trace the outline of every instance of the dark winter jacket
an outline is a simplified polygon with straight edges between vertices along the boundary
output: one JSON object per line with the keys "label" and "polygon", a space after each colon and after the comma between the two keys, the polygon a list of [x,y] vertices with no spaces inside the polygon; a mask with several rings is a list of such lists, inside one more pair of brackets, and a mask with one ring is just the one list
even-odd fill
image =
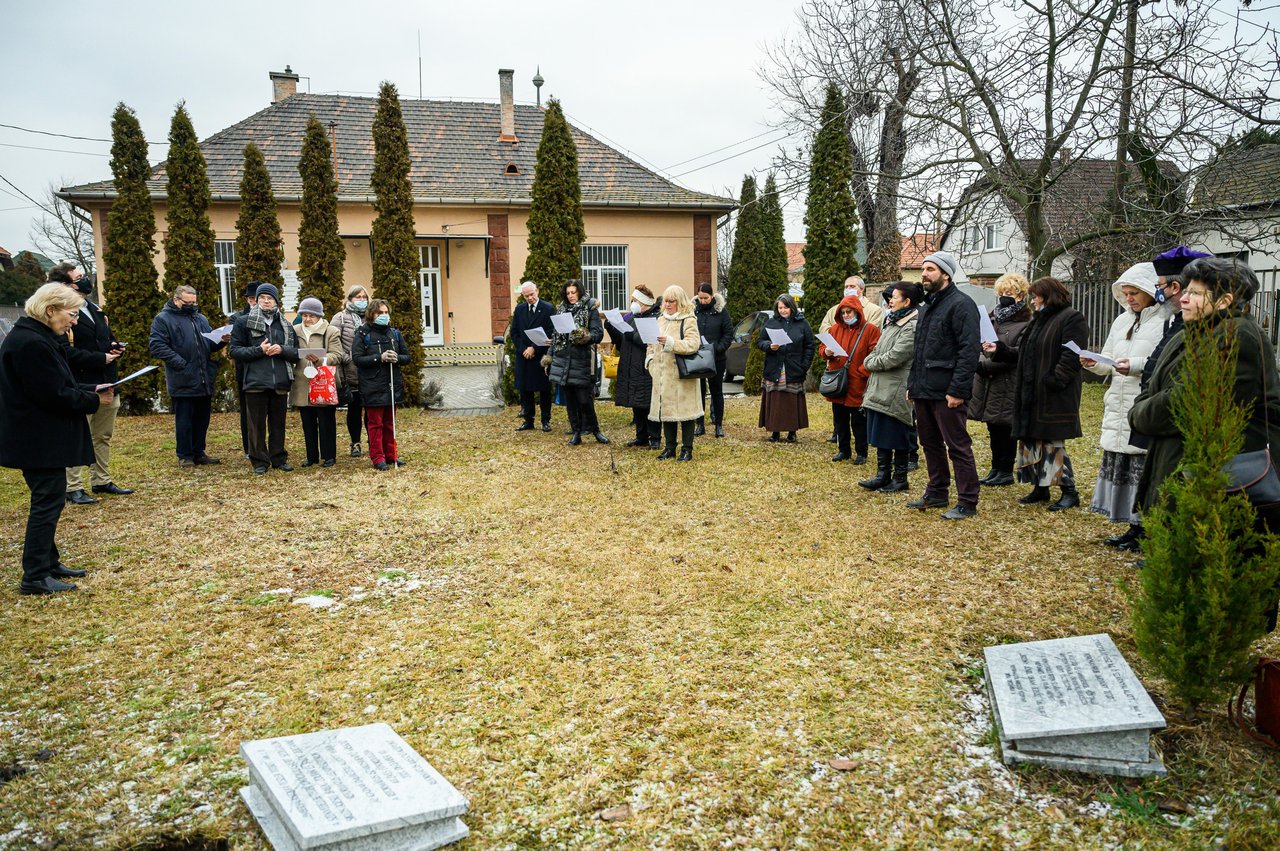
{"label": "dark winter jacket", "polygon": [[1051,311],[1047,308],[1034,313],[1033,318],[1012,346],[998,341],[995,356],[998,361],[1015,363],[1015,394],[1012,436],[1027,441],[1060,441],[1082,436],[1079,414],[1082,378],[1082,369],[1078,355],[1064,346],[1070,340],[1083,349],[1088,344],[1089,330],[1085,317],[1078,311],[1068,306]]}
{"label": "dark winter jacket", "polygon": [[[1274,349],[1254,319],[1236,309],[1213,314],[1192,324],[1208,323],[1220,341],[1225,341],[1227,333],[1234,331],[1239,342],[1238,357],[1233,395],[1236,403],[1251,409],[1250,419],[1246,422],[1241,452],[1257,451],[1270,444],[1273,459],[1280,455],[1280,373],[1277,369]],[[1128,414],[1132,428],[1150,436],[1150,443],[1138,490],[1137,499],[1140,510],[1146,512],[1155,504],[1161,482],[1176,471],[1183,457],[1183,438],[1173,418],[1173,397],[1181,385],[1180,374],[1186,352],[1186,335],[1191,325],[1187,325],[1167,341],[1165,349],[1153,371],[1147,389],[1141,393]],[[1264,380],[1267,402],[1263,403]]]}
{"label": "dark winter jacket", "polygon": [[113,383],[119,379],[117,362],[106,363],[105,355],[117,345],[105,315],[95,304],[86,300],[77,321],[63,338],[66,345],[66,356],[78,383],[96,385],[104,383]]}
{"label": "dark winter jacket", "polygon": [[713,347],[718,372],[722,374],[726,367],[727,350],[734,341],[734,324],[726,307],[723,293],[715,293],[710,304],[704,305],[695,299],[695,313],[701,337],[705,338]]}
{"label": "dark winter jacket", "polygon": [[167,388],[171,397],[187,398],[213,396],[218,365],[212,354],[224,346],[223,342],[215,343],[200,335],[212,331],[209,321],[198,311],[189,315],[182,312],[170,300],[153,320],[149,337],[149,352],[164,362]]}
{"label": "dark winter jacket", "polygon": [[[647,347],[637,331],[621,332],[609,324],[607,330],[619,356],[617,376],[613,384],[615,406],[646,409],[646,416],[652,400],[652,377],[645,364]],[[623,314],[624,320],[630,324],[635,317],[655,318],[661,313],[661,302],[657,302],[640,314]]]}
{"label": "dark winter jacket", "polygon": [[95,412],[101,404],[92,386],[77,383],[65,358],[63,342],[49,327],[27,316],[18,319],[0,346],[0,466],[21,469],[65,468],[92,463],[95,458],[86,416]]}
{"label": "dark winter jacket", "polygon": [[[1148,356],[1146,365],[1140,378],[1139,389],[1140,395],[1147,390],[1152,376],[1167,345],[1183,328],[1182,316],[1180,311],[1174,313],[1164,326],[1162,337],[1160,341]],[[1140,449],[1149,449],[1151,437],[1131,427],[1129,437],[1129,444]]]}
{"label": "dark winter jacket", "polygon": [[[241,388],[245,392],[273,391],[287,393],[292,385],[292,366],[299,361],[295,331],[278,310],[265,332],[251,329],[248,321],[256,314],[253,310],[249,314],[236,316],[230,343],[230,356],[243,365]],[[264,340],[283,348],[278,356],[266,356],[260,347]]]}
{"label": "dark winter jacket", "polygon": [[[967,406],[968,419],[1011,427],[1013,419],[1015,400],[1015,375],[1016,363],[996,360],[984,351],[979,359],[973,385],[973,394]],[[1030,308],[1024,304],[1023,308],[1004,321],[996,322],[992,313],[992,320],[998,340],[1009,346],[1015,346],[1018,338],[1030,322],[1032,315]]]}
{"label": "dark winter jacket", "polygon": [[[849,353],[849,357],[832,357],[824,344],[819,347],[819,354],[827,359],[827,370],[843,368],[848,372],[847,390],[844,396],[838,399],[828,398],[830,402],[848,407],[862,407],[870,373],[865,366],[866,357],[875,347],[881,337],[881,330],[877,325],[867,322],[860,299],[852,294],[844,298],[837,306],[834,323],[828,332],[845,351]],[[851,327],[844,323],[842,310],[846,307],[853,308],[858,318],[858,323]]]}
{"label": "dark winter jacket", "polygon": [[[405,396],[404,382],[402,373],[403,367],[409,363],[410,357],[407,346],[397,329],[365,323],[357,329],[352,342],[352,358],[358,370],[361,399],[364,407],[382,407],[392,405],[392,375],[394,375],[394,404],[402,404]],[[395,364],[381,361],[381,354],[394,349],[399,357]]]}
{"label": "dark winter jacket", "polygon": [[540,328],[549,338],[554,333],[550,318],[554,311],[553,304],[540,298],[533,307],[523,300],[514,310],[510,330],[515,352],[514,367],[515,389],[525,391],[545,391],[551,388],[541,361],[542,357],[548,353],[550,346],[534,346],[535,353],[532,359],[525,359],[523,352],[533,344],[525,332],[532,328]]}
{"label": "dark winter jacket", "polygon": [[[760,330],[756,345],[765,352],[763,379],[772,382],[778,381],[785,366],[787,384],[803,383],[814,357],[817,342],[813,332],[807,321],[802,317],[793,316],[785,319],[775,314]],[[771,349],[772,344],[767,328],[783,329],[793,342],[775,351]]]}
{"label": "dark winter jacket", "polygon": [[948,395],[967,401],[972,395],[972,383],[981,350],[978,308],[971,298],[953,284],[931,295],[918,320],[913,361],[908,380],[908,390],[911,400],[942,400]]}
{"label": "dark winter jacket", "polygon": [[[583,317],[579,327],[586,329],[586,341],[579,343],[559,342],[551,348],[552,360],[548,377],[553,384],[569,386],[591,386],[595,384],[595,347],[603,338],[604,332],[594,299],[587,299],[585,305],[580,310]],[[571,312],[567,304],[561,303],[559,312]],[[556,335],[557,342],[565,335]]]}

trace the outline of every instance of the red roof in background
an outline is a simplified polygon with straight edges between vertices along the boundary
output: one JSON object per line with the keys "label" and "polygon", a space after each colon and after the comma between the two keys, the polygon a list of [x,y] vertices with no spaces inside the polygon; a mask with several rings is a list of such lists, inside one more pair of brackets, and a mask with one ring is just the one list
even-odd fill
{"label": "red roof in background", "polygon": [[938,235],[933,233],[922,233],[902,237],[900,269],[920,269],[925,257],[937,250],[939,239]]}
{"label": "red roof in background", "polygon": [[803,254],[805,243],[786,243],[788,272],[793,272],[803,269],[805,262]]}

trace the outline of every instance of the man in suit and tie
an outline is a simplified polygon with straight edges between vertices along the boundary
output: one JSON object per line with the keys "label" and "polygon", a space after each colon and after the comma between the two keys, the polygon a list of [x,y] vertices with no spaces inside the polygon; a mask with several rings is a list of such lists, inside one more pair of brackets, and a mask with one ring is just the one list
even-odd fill
{"label": "man in suit and tie", "polygon": [[533,328],[541,328],[548,337],[554,332],[550,317],[555,312],[551,303],[540,299],[537,285],[531,281],[524,281],[520,288],[521,302],[514,311],[510,332],[516,354],[515,363],[515,385],[520,395],[522,423],[516,431],[533,430],[535,394],[539,402],[542,431],[550,432],[551,402],[551,387],[540,359],[549,352],[549,346],[536,346],[525,332]]}

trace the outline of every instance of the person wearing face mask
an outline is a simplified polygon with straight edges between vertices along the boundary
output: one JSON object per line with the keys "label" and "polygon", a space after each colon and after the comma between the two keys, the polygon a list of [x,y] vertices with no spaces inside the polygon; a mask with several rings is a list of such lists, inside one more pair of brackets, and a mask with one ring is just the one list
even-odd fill
{"label": "person wearing face mask", "polygon": [[244,364],[244,386],[249,428],[249,457],[255,474],[264,475],[270,467],[285,472],[291,471],[284,439],[288,394],[292,386],[294,366],[299,360],[295,329],[280,313],[278,307],[279,293],[275,285],[264,283],[257,288],[257,306],[244,315],[236,318],[231,335],[230,354],[236,361]]}
{"label": "person wearing face mask", "polygon": [[[851,296],[857,297],[862,307],[862,315],[866,323],[878,327],[882,324],[884,312],[874,299],[867,298],[864,293],[864,281],[862,277],[857,275],[851,275],[844,280],[842,300]],[[816,331],[831,333],[833,327],[837,326],[838,320],[837,313],[842,303],[838,303],[828,309]],[[832,433],[827,442],[834,443],[839,443],[839,427],[835,426]]]}
{"label": "person wearing face mask", "polygon": [[510,331],[516,355],[514,367],[514,382],[520,398],[522,424],[516,431],[534,430],[535,397],[539,408],[542,431],[550,432],[552,396],[550,383],[541,364],[542,357],[547,354],[549,347],[535,345],[525,332],[531,329],[540,329],[548,338],[554,333],[550,317],[555,312],[551,303],[540,298],[537,285],[532,281],[524,281],[520,288],[520,301],[513,314]]}
{"label": "person wearing face mask", "polygon": [[225,335],[216,343],[203,335],[212,331],[209,321],[199,310],[197,295],[193,287],[182,285],[175,288],[173,297],[153,320],[148,341],[149,352],[164,363],[167,388],[174,416],[176,454],[181,468],[218,464],[220,460],[206,453],[206,439],[218,367],[214,353],[224,347],[231,335]]}
{"label": "person wearing face mask", "polygon": [[[64,336],[65,354],[74,376],[80,384],[114,383],[118,378],[117,358],[124,352],[124,346],[114,339],[106,316],[89,297],[93,291],[93,281],[73,263],[65,262],[54,267],[48,274],[48,281],[65,285],[77,293],[84,300],[77,323],[69,328]],[[101,406],[88,420],[94,451],[94,461],[90,468],[90,482],[94,494],[128,495],[134,491],[114,484],[110,472],[110,452],[115,423],[120,404],[118,396],[113,396],[112,404]],[[67,468],[66,500],[78,504],[91,504],[97,501],[85,492],[83,467]]]}
{"label": "person wearing face mask", "polygon": [[633,331],[621,332],[610,324],[605,327],[619,356],[617,376],[613,386],[615,406],[632,409],[635,438],[623,445],[628,447],[647,448],[658,448],[660,441],[659,429],[649,423],[649,412],[652,399],[653,380],[646,366],[647,347],[632,325],[635,318],[655,318],[661,313],[661,307],[648,287],[642,284],[633,289],[629,312],[623,315],[623,319],[633,327]]}
{"label": "person wearing face mask", "polygon": [[673,285],[664,290],[661,311],[658,318],[658,335],[656,343],[648,345],[647,366],[653,381],[653,396],[648,416],[652,424],[661,424],[664,437],[664,450],[656,457],[660,460],[676,457],[675,448],[677,424],[680,432],[681,447],[677,462],[692,461],[693,425],[702,410],[697,378],[681,378],[675,356],[695,354],[700,348],[700,336],[691,301],[683,286]]}
{"label": "person wearing face mask", "polygon": [[[248,425],[248,410],[245,401],[243,379],[244,365],[236,360],[234,368],[240,419],[240,432],[242,440],[242,452],[245,458],[249,458]],[[230,317],[232,324],[236,316],[244,316],[257,305],[256,298],[257,287],[262,283],[258,281],[249,281],[245,285],[242,295],[245,302],[241,309]]]}
{"label": "person wearing face mask", "polygon": [[402,403],[405,397],[403,367],[410,362],[409,352],[400,332],[392,327],[389,304],[383,299],[374,299],[367,308],[367,321],[358,329],[353,346],[353,359],[359,369],[362,392],[365,404],[369,436],[369,457],[375,469],[380,471],[405,466],[407,462],[399,457],[395,431],[394,407]]}
{"label": "person wearing face mask", "polygon": [[[1015,393],[1014,362],[994,360],[985,350],[979,359],[973,383],[973,396],[968,403],[968,419],[985,423],[988,431],[991,449],[991,471],[979,481],[982,486],[997,487],[1012,485],[1017,442],[1012,435],[1013,410]],[[1030,321],[1032,316],[1027,297],[1029,283],[1024,276],[1009,272],[996,279],[993,287],[998,296],[998,305],[989,312],[998,339],[1012,346]]]}
{"label": "person wearing face mask", "polygon": [[[715,354],[716,371],[713,377],[700,379],[700,393],[704,406],[709,389],[711,402],[710,408],[715,437],[724,437],[723,422],[724,403],[723,378],[727,365],[727,352],[734,340],[734,323],[725,305],[726,301],[723,292],[717,293],[710,283],[699,284],[694,307],[701,336],[711,343]],[[699,416],[694,431],[695,437],[705,433],[705,416]]]}
{"label": "person wearing face mask", "polygon": [[827,370],[844,368],[848,374],[845,394],[838,398],[827,398],[831,402],[839,450],[830,460],[837,462],[848,460],[852,457],[851,448],[856,452],[855,464],[866,464],[868,450],[866,417],[862,407],[869,374],[863,362],[880,338],[881,328],[864,320],[860,298],[850,294],[839,304],[836,323],[828,332],[847,354],[842,357],[833,355],[824,344],[819,346],[818,354],[827,359]]}
{"label": "person wearing face mask", "polygon": [[72,569],[61,562],[55,539],[58,521],[65,505],[65,468],[88,464],[94,458],[87,417],[113,401],[112,389],[105,384],[85,385],[77,382],[63,352],[62,336],[77,322],[83,298],[62,283],[45,283],[24,304],[25,315],[18,319],[0,345],[0,466],[19,469],[30,492],[29,513],[23,538],[21,594],[48,594],[75,590],[76,586],[62,580],[86,575],[84,570]]}
{"label": "person wearing face mask", "polygon": [[862,487],[884,493],[908,491],[909,453],[915,446],[912,408],[906,397],[906,386],[914,354],[916,329],[924,293],[918,284],[900,281],[888,285],[885,290],[889,311],[886,315],[878,342],[865,359],[864,365],[869,374],[862,404],[867,416],[868,442],[877,449],[877,475],[857,483]]}
{"label": "person wearing face mask", "polygon": [[[305,367],[294,369],[294,380],[290,395],[290,403],[298,410],[304,436],[306,458],[300,466],[308,467],[321,462],[325,468],[336,465],[336,405],[312,403],[311,398],[311,380]],[[323,349],[326,355],[307,354],[306,359],[311,367],[340,365],[344,354],[339,331],[324,319],[322,302],[316,298],[306,298],[300,303],[298,313],[302,321],[295,327],[299,349]]]}
{"label": "person wearing face mask", "polygon": [[[774,314],[760,330],[756,345],[765,352],[759,420],[759,426],[771,432],[769,442],[779,442],[781,432],[787,432],[786,442],[797,443],[797,431],[808,427],[807,407],[804,389],[804,382],[816,348],[816,338],[807,321],[800,316],[794,299],[788,294],[782,294],[775,301]],[[785,344],[774,343],[768,333],[769,328],[781,330],[791,341]]]}
{"label": "person wearing face mask", "polygon": [[362,454],[361,444],[364,424],[362,395],[360,391],[358,370],[352,359],[352,351],[355,334],[362,323],[369,303],[369,291],[361,284],[349,287],[344,308],[330,319],[329,325],[338,331],[342,347],[342,374],[347,402],[346,424],[350,442],[349,457],[359,458]]}

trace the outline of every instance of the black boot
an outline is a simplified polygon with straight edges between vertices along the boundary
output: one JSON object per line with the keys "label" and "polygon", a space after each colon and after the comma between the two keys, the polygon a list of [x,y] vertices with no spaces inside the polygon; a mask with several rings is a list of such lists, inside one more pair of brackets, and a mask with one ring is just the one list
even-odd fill
{"label": "black boot", "polygon": [[1135,525],[1131,525],[1132,537],[1128,540],[1120,544],[1117,548],[1123,551],[1142,553],[1142,540],[1145,534],[1144,529],[1139,523]]}
{"label": "black boot", "polygon": [[657,457],[657,460],[665,460],[677,457],[673,446],[667,445]]}
{"label": "black boot", "polygon": [[994,467],[989,470],[989,472],[979,480],[979,484],[982,485],[988,484],[988,481],[993,477],[997,475],[997,471]]}
{"label": "black boot", "polygon": [[1107,538],[1102,541],[1105,545],[1118,548],[1140,536],[1141,532],[1141,526],[1131,523],[1126,531],[1118,535],[1114,535]]}
{"label": "black boot", "polygon": [[890,475],[892,451],[883,449],[877,449],[877,471],[875,476],[858,482],[861,487],[871,490],[877,490],[890,483]]}
{"label": "black boot", "polygon": [[692,461],[692,447],[682,447],[682,448],[676,462],[685,462]]}
{"label": "black boot", "polygon": [[567,443],[574,446],[581,445],[582,441],[582,436],[581,432],[573,431],[572,434]]}
{"label": "black boot", "polygon": [[1078,493],[1074,485],[1062,487],[1062,494],[1059,500],[1048,506],[1048,511],[1060,511],[1080,506],[1080,501]]}
{"label": "black boot", "polygon": [[1050,493],[1049,488],[1036,485],[1029,493],[1018,499],[1019,504],[1028,505],[1041,503],[1049,501]]}
{"label": "black boot", "polygon": [[723,438],[725,435],[721,422],[715,422],[714,434],[716,438]]}
{"label": "black boot", "polygon": [[907,467],[908,471],[914,471],[918,469],[918,449],[912,449],[908,451],[908,456]]}
{"label": "black boot", "polygon": [[705,417],[698,417],[693,432],[694,437],[705,435]]}
{"label": "black boot", "polygon": [[993,471],[987,479],[980,484],[990,487],[999,487],[1011,485],[1015,482],[1012,472],[998,471]]}
{"label": "black boot", "polygon": [[907,474],[908,472],[906,452],[899,450],[893,454],[892,477],[888,483],[877,490],[882,493],[895,493],[905,491],[909,489]]}

